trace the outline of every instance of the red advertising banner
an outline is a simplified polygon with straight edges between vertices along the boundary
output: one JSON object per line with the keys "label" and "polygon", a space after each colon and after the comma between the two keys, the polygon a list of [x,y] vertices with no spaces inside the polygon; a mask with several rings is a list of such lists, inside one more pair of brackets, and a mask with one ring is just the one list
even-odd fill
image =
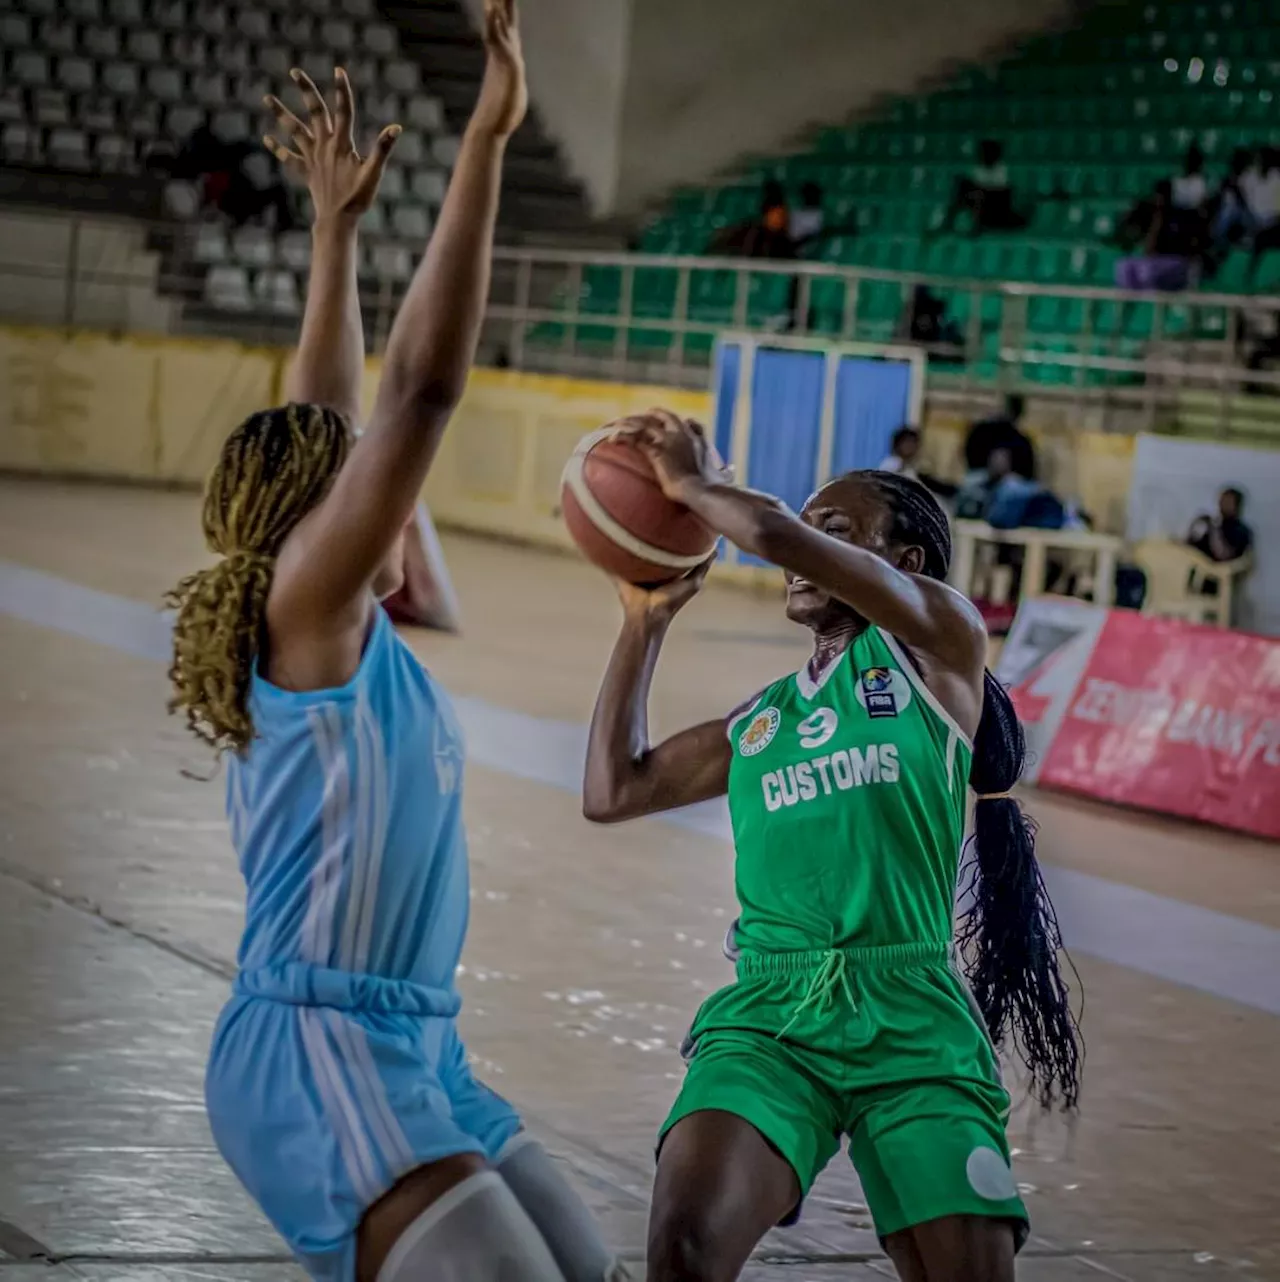
{"label": "red advertising banner", "polygon": [[1109,612],[1065,707],[1039,771],[1038,781],[1042,784],[1280,839],[1280,642],[1258,636],[1113,610]]}

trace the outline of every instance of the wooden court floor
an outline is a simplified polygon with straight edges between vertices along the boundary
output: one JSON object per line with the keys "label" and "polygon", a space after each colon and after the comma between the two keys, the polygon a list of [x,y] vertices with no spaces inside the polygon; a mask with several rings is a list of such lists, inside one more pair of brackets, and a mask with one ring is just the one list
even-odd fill
{"label": "wooden court floor", "polygon": [[[212,762],[164,711],[163,627],[152,615],[165,588],[203,558],[194,496],[0,479],[0,1132],[0,1282],[71,1278],[266,1282],[301,1276],[213,1150],[201,1102],[203,1057],[233,966],[243,900]],[[412,645],[459,699],[472,750],[467,806],[473,865],[473,926],[464,961],[465,1029],[479,1072],[515,1101],[576,1179],[627,1257],[641,1259],[654,1133],[682,1075],[676,1048],[700,998],[732,976],[719,945],[732,911],[731,854],[717,813],[599,830],[581,820],[573,787],[582,732],[618,618],[609,585],[574,559],[446,534],[446,550],[464,610],[464,637],[411,636]],[[1035,1223],[1018,1275],[1033,1282],[1280,1279],[1280,847],[1218,832],[1033,793],[1029,799],[1084,991],[1088,1060],[1083,1108],[1074,1126],[1018,1107],[1012,1125],[1016,1172]],[[772,597],[713,587],[677,623],[657,678],[656,729],[721,713],[805,657],[804,643]],[[822,1179],[799,1226],[769,1238],[748,1276],[792,1281],[888,1277],[856,1182],[843,1156]]]}

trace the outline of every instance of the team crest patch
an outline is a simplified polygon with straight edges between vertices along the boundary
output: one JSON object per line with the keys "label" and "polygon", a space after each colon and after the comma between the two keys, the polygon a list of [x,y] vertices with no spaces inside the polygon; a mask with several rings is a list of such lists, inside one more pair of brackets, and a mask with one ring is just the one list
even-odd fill
{"label": "team crest patch", "polygon": [[754,714],[738,740],[739,751],[744,756],[752,756],[763,750],[775,738],[780,722],[780,714],[777,708],[770,706]]}
{"label": "team crest patch", "polygon": [[895,718],[910,701],[911,693],[909,685],[897,670],[889,667],[871,667],[861,671],[857,688],[858,697],[871,719]]}

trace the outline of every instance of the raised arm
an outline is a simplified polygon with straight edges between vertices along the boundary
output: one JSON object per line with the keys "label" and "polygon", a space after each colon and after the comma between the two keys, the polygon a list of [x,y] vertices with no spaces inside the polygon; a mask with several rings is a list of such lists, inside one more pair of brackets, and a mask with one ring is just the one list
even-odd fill
{"label": "raised arm", "polygon": [[649,692],[660,649],[674,615],[698,590],[706,574],[706,566],[676,583],[652,592],[618,583],[624,610],[624,622],[601,686],[591,724],[583,788],[583,813],[588,820],[607,824],[692,804],[726,793],[731,753],[724,718],[706,722],[677,734],[653,747],[649,741],[647,709]]}
{"label": "raised arm", "polygon": [[775,497],[733,485],[699,429],[664,411],[652,411],[646,422],[623,430],[650,456],[666,494],[693,509],[708,525],[741,548],[819,586],[913,649],[939,660],[942,667],[972,680],[980,678],[987,639],[980,615],[968,600],[943,582],[918,572],[923,566],[904,563],[902,568],[874,551],[848,542],[848,532],[833,526],[820,529],[800,519]]}
{"label": "raised arm", "polygon": [[508,138],[523,118],[527,101],[523,65],[512,0],[486,0],[485,38],[488,60],[477,108],[466,130],[439,221],[393,325],[383,363],[382,378],[370,423],[322,504],[291,537],[278,562],[273,590],[275,615],[328,628],[338,621],[363,619],[366,595],[377,571],[410,518],[442,434],[463,390],[475,351],[487,296],[503,156]]}
{"label": "raised arm", "polygon": [[287,378],[286,395],[290,402],[324,405],[341,413],[354,426],[359,420],[365,348],[357,279],[357,237],[359,221],[374,201],[388,158],[402,128],[389,124],[378,137],[370,154],[363,160],[355,148],[355,102],[346,72],[340,69],[335,74],[332,111],[308,76],[296,69],[292,74],[307,108],[310,124],[305,124],[272,95],[265,100],[292,149],[270,135],[263,142],[286,169],[306,180],[314,208],[310,272],[299,346]]}

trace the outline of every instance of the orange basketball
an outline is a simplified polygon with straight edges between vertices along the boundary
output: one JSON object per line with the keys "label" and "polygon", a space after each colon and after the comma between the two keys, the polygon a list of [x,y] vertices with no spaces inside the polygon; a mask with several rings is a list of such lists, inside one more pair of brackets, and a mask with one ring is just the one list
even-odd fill
{"label": "orange basketball", "polygon": [[562,480],[562,506],[565,522],[576,544],[590,561],[609,573],[637,585],[654,586],[675,580],[703,562],[714,551],[717,535],[688,508],[665,497],[645,453],[632,444],[609,439],[611,428],[602,429],[583,438],[568,461]]}

